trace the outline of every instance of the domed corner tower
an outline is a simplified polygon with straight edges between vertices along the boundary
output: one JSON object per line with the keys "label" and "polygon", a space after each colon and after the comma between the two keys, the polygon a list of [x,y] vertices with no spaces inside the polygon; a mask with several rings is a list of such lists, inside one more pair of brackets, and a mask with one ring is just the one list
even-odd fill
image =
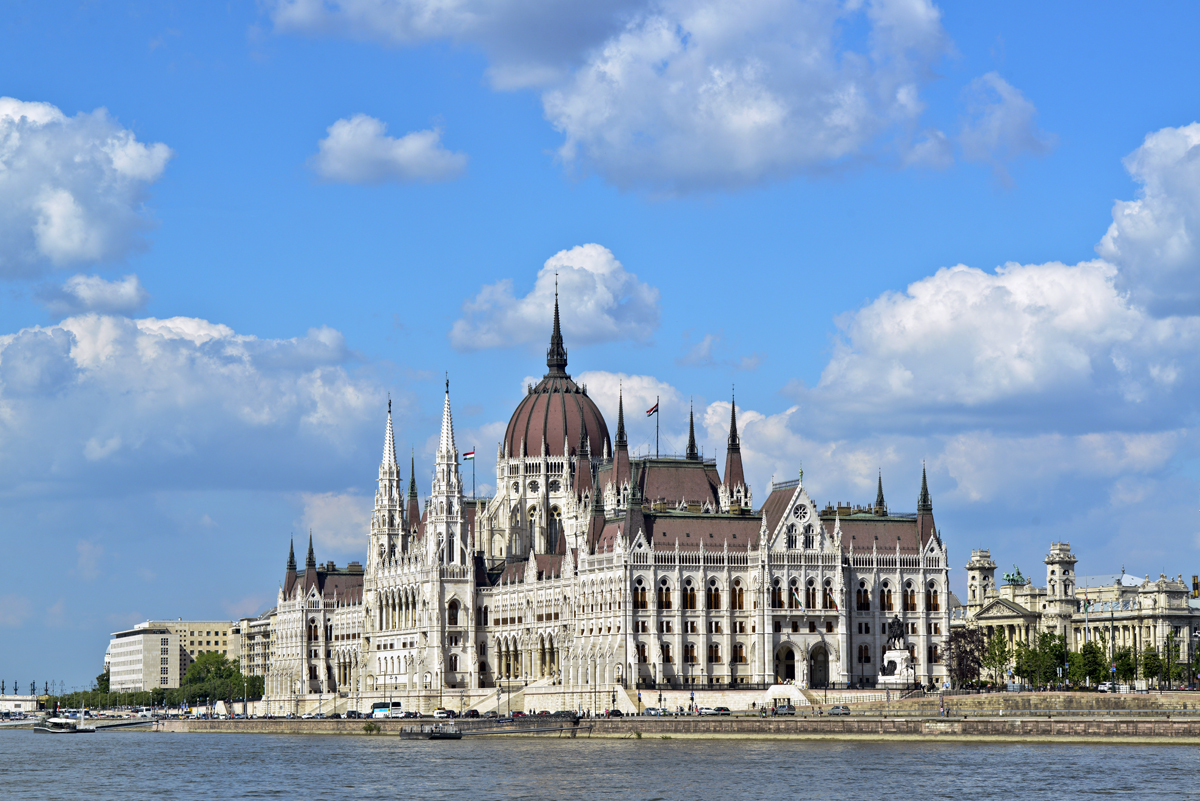
{"label": "domed corner tower", "polygon": [[527,557],[531,553],[562,553],[581,544],[573,540],[578,526],[573,525],[571,511],[577,511],[576,461],[585,450],[592,479],[601,456],[611,452],[611,441],[604,417],[592,399],[567,373],[567,353],[561,333],[558,300],[556,294],[552,334],[547,354],[547,372],[536,386],[531,386],[511,417],[498,453],[496,495],[488,510],[489,541],[485,544],[489,561]]}

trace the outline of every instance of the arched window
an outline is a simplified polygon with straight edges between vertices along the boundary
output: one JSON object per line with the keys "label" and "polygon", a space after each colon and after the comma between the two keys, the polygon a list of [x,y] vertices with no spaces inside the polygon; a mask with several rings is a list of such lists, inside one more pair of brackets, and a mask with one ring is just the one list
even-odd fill
{"label": "arched window", "polygon": [[457,672],[458,668],[458,656],[455,654],[450,654],[448,660],[448,670],[451,672]]}
{"label": "arched window", "polygon": [[638,577],[635,581],[633,592],[633,603],[635,609],[648,609],[647,591],[642,578]]}
{"label": "arched window", "polygon": [[459,608],[459,604],[457,600],[452,600],[448,606],[447,611],[447,626],[458,626]]}
{"label": "arched window", "polygon": [[790,582],[788,594],[787,605],[789,609],[793,609],[798,608],[800,604],[799,597],[799,592],[798,588],[799,584],[798,579],[793,578]]}
{"label": "arched window", "polygon": [[685,581],[684,602],[684,609],[693,610],[697,609],[697,596],[695,588],[690,579]]}
{"label": "arched window", "polygon": [[858,662],[861,664],[867,664],[871,663],[870,648],[869,644],[859,644],[858,653]]}
{"label": "arched window", "polygon": [[881,587],[880,592],[880,611],[894,611],[893,602],[892,591],[888,583],[884,582]]}
{"label": "arched window", "polygon": [[940,662],[940,652],[938,644],[932,644],[928,646],[927,653],[928,661],[931,665]]}
{"label": "arched window", "polygon": [[856,592],[856,607],[857,611],[870,611],[870,591],[867,589],[865,581],[859,581],[859,587]]}
{"label": "arched window", "polygon": [[928,585],[926,598],[928,611],[935,612],[940,611],[940,602],[939,595],[936,583],[931,581]]}
{"label": "arched window", "polygon": [[832,582],[830,579],[826,579],[824,583],[824,590],[822,594],[822,609],[832,609],[835,605],[832,592]]}
{"label": "arched window", "polygon": [[562,526],[562,514],[559,507],[555,506],[550,509],[547,523],[546,540],[546,547],[547,553],[556,553],[558,548],[558,540],[561,534]]}
{"label": "arched window", "polygon": [[805,596],[805,608],[811,610],[817,609],[817,592],[815,580],[810,578],[806,583]]}
{"label": "arched window", "polygon": [[721,609],[720,589],[717,583],[716,579],[710,579],[706,600],[706,608],[713,610]]}
{"label": "arched window", "polygon": [[735,580],[733,589],[731,595],[731,607],[736,611],[740,611],[744,610],[744,589],[741,584],[740,580]]}
{"label": "arched window", "polygon": [[785,530],[786,540],[785,544],[787,549],[795,549],[797,546],[797,530],[795,524],[789,524]]}
{"label": "arched window", "polygon": [[672,608],[672,602],[670,588],[667,580],[665,578],[660,580],[660,584],[658,590],[658,605],[659,609],[668,610]]}
{"label": "arched window", "polygon": [[915,588],[912,581],[906,581],[902,596],[902,611],[906,612],[917,611],[916,596]]}
{"label": "arched window", "polygon": [[780,579],[776,578],[773,582],[771,590],[771,607],[775,609],[783,609],[783,594]]}
{"label": "arched window", "polygon": [[814,527],[811,523],[804,525],[803,546],[806,549],[812,549],[814,546]]}

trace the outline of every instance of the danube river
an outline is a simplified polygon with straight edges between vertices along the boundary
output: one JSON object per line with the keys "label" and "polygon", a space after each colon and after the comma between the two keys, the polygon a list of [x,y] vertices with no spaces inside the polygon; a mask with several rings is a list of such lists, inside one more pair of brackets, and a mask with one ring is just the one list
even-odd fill
{"label": "danube river", "polygon": [[13,730],[0,732],[0,798],[15,799],[270,799],[444,799],[795,799],[1053,799],[1098,797],[1175,798],[1200,796],[1200,752],[1192,746],[1076,745],[737,740],[465,739],[461,741],[403,741],[394,737],[147,733],[130,731],[51,737]]}

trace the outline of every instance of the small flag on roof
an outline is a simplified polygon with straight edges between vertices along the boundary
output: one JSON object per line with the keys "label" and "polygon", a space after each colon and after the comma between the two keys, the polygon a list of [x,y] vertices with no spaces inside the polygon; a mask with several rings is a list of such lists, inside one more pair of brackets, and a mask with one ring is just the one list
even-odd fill
{"label": "small flag on roof", "polygon": [[469,460],[474,460],[475,456],[475,452],[473,449],[472,451],[463,453],[462,457],[464,461]]}
{"label": "small flag on roof", "polygon": [[651,416],[658,413],[659,408],[659,404],[657,401],[656,404],[646,412],[646,416]]}

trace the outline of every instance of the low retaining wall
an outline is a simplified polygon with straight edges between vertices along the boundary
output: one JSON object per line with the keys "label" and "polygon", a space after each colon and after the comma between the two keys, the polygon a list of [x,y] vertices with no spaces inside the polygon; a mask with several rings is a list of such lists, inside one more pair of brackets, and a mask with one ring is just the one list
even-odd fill
{"label": "low retaining wall", "polygon": [[[591,726],[590,734],[580,731],[580,736],[624,738],[772,738],[823,739],[947,739],[1009,741],[1044,740],[1110,742],[1148,741],[1200,745],[1200,716],[1163,717],[1001,717],[944,718],[933,716],[810,718],[724,718],[710,717],[597,719],[580,721],[581,726]],[[169,732],[252,733],[267,734],[364,735],[364,720],[259,720],[229,721],[181,720],[163,722],[157,730]],[[381,720],[369,722],[379,725],[377,736],[397,735],[402,726],[410,726],[418,721]],[[464,731],[495,726],[491,721],[471,720],[458,722]],[[549,725],[562,719],[541,718],[538,725]]]}

